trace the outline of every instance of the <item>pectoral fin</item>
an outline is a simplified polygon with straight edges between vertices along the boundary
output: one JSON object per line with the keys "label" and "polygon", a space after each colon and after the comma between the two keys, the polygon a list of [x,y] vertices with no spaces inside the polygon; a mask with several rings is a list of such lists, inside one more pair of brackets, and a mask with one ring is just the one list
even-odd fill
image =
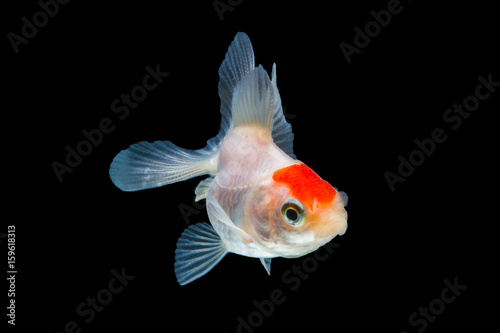
{"label": "pectoral fin", "polygon": [[213,227],[222,238],[226,248],[230,252],[250,257],[262,258],[261,257],[267,258],[272,256],[271,254],[259,248],[253,241],[252,237],[246,232],[234,224],[217,200],[212,195],[206,198],[207,208],[207,212]]}
{"label": "pectoral fin", "polygon": [[228,252],[225,248],[219,236],[210,224],[205,223],[198,223],[187,228],[182,234],[177,243],[177,248],[175,252],[175,259],[174,270],[179,284],[184,285],[193,281],[206,274],[221,261]]}
{"label": "pectoral fin", "polygon": [[203,199],[205,199],[208,193],[209,188],[211,184],[214,179],[214,175],[209,177],[201,181],[197,187],[196,186],[195,193],[196,196],[195,201],[197,202]]}

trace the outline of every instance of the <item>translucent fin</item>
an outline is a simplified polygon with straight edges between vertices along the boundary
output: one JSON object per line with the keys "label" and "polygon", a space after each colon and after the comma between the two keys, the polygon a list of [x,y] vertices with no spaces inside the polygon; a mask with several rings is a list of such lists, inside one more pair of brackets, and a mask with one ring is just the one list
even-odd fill
{"label": "translucent fin", "polygon": [[212,224],[219,234],[221,238],[225,241],[227,247],[230,252],[233,252],[231,248],[235,246],[233,245],[235,244],[243,242],[247,243],[252,241],[252,238],[244,231],[233,223],[227,214],[214,197],[209,197],[206,202],[207,206],[207,212],[209,217]]}
{"label": "translucent fin", "polygon": [[210,224],[205,223],[198,223],[187,228],[182,234],[177,243],[177,248],[175,252],[175,259],[174,270],[179,284],[184,285],[193,281],[206,274],[221,261],[227,252],[219,236]]}
{"label": "translucent fin", "polygon": [[208,191],[210,185],[214,179],[214,176],[211,176],[201,181],[195,190],[195,194],[196,196],[195,201],[198,202],[198,201],[206,198]]}
{"label": "translucent fin", "polygon": [[217,164],[218,146],[214,145],[210,140],[205,148],[198,150],[191,150],[181,148],[168,141],[142,142],[133,145],[117,154],[111,164],[109,172],[111,179],[116,186],[124,191],[134,191],[157,187],[188,179],[194,177],[206,174],[215,174],[217,171]]}
{"label": "translucent fin", "polygon": [[274,89],[271,81],[266,71],[260,65],[239,82],[234,91],[232,106],[233,126],[246,125],[255,125],[268,130],[271,135],[272,125],[275,104],[274,95]]}
{"label": "translucent fin", "polygon": [[[109,170],[111,179],[116,186],[125,191],[134,191],[157,187],[206,174],[215,175],[217,171],[217,159],[219,148],[226,134],[233,126],[243,124],[255,124],[270,131],[274,142],[286,153],[294,158],[293,151],[293,135],[290,125],[285,121],[276,82],[276,66],[273,65],[272,82],[261,66],[255,68],[255,63],[252,45],[247,35],[241,32],[236,35],[227,52],[224,60],[219,70],[219,95],[221,99],[221,127],[218,135],[208,141],[205,148],[198,150],[183,149],[168,141],[157,141],[153,143],[143,142],[133,145],[117,154],[112,163]],[[201,200],[208,184],[203,181],[198,191],[197,200]]]}
{"label": "translucent fin", "polygon": [[272,83],[274,91],[274,98],[275,102],[274,107],[273,120],[272,137],[275,144],[279,147],[287,154],[293,158],[297,157],[293,153],[293,142],[294,136],[291,125],[286,121],[282,108],[280,95],[277,86],[277,82],[276,65],[274,62],[272,69]]}
{"label": "translucent fin", "polygon": [[[248,36],[242,32],[238,32],[228,49],[223,62],[219,70],[219,96],[221,100],[221,125],[219,134],[214,139],[219,145],[226,134],[233,126],[232,119],[232,106],[235,88],[239,82],[255,69],[255,59],[252,45]],[[272,70],[272,81],[274,96],[272,135],[273,140],[282,150],[293,158],[295,158],[293,151],[293,135],[291,126],[286,120],[283,113],[280,96],[278,90],[276,80],[276,65],[274,64]]]}
{"label": "translucent fin", "polygon": [[269,276],[271,273],[271,259],[273,258],[260,258],[260,260],[265,269]]}
{"label": "translucent fin", "polygon": [[221,105],[220,111],[222,117],[220,134],[216,137],[224,136],[231,127],[232,125],[232,116],[231,109],[233,98],[233,93],[236,86],[243,78],[255,68],[254,61],[254,55],[252,46],[249,38],[244,32],[238,32],[228,49],[226,53],[225,58],[219,69],[219,81],[218,88]]}

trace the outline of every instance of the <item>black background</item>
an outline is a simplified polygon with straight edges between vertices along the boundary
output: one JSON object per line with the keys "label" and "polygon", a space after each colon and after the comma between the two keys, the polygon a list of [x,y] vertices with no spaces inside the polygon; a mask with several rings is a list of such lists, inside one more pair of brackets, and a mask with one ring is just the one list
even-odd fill
{"label": "black background", "polygon": [[[428,332],[452,332],[472,324],[477,332],[487,328],[495,311],[488,303],[496,286],[486,279],[493,276],[494,226],[497,222],[495,189],[498,121],[492,120],[498,111],[500,87],[455,131],[442,118],[446,110],[474,93],[480,75],[500,81],[498,41],[498,16],[490,4],[452,2],[438,6],[432,1],[402,1],[403,10],[348,63],[338,45],[342,42],[353,43],[355,25],[362,28],[373,19],[369,12],[387,8],[387,1],[337,1],[332,4],[316,2],[270,2],[246,0],[224,13],[222,22],[211,2],[122,2],[110,3],[73,1],[60,7],[58,13],[15,53],[7,37],[3,38],[7,72],[4,105],[4,177],[8,185],[3,221],[17,227],[16,329],[20,331],[62,332],[67,322],[75,321],[83,332],[161,331],[212,332],[237,332],[239,316],[246,319],[256,309],[252,301],[268,300],[273,289],[281,290],[286,298],[254,331],[360,332],[378,330],[386,332],[415,332],[423,326],[410,326],[408,317],[440,296],[446,279],[468,286],[466,290],[424,329]],[[295,265],[302,265],[305,259],[274,259],[269,278],[258,260],[230,254],[205,277],[180,288],[173,272],[175,243],[188,224],[208,220],[203,206],[194,206],[194,189],[201,178],[141,192],[125,193],[113,186],[108,175],[109,164],[118,152],[139,141],[169,140],[182,147],[200,149],[219,127],[218,69],[236,32],[245,31],[253,43],[256,61],[270,72],[273,62],[277,63],[278,87],[295,135],[294,147],[296,155],[325,179],[349,195],[349,227],[345,235],[334,239],[340,246],[293,290],[282,276]],[[413,140],[430,138],[432,130],[443,128],[448,138],[392,193],[383,175],[387,171],[397,173],[399,155],[406,157],[417,148]],[[75,148],[84,137],[81,131],[96,128],[103,117],[111,119],[115,128],[59,183],[51,165],[54,161],[64,163],[67,145]],[[147,66],[156,67],[171,74],[121,121],[111,109],[111,102],[141,83]],[[108,286],[114,269],[136,277],[89,323],[75,312],[78,305]],[[22,5],[4,10],[4,37],[10,32],[20,34],[23,15],[30,19],[40,8],[36,1],[24,1]],[[184,218],[179,207],[189,207],[197,213]]]}

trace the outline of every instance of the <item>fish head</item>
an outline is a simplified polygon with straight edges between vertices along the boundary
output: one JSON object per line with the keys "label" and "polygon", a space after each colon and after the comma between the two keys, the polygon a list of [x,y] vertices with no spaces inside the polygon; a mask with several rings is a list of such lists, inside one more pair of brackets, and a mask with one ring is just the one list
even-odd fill
{"label": "fish head", "polygon": [[251,236],[256,245],[273,255],[290,258],[299,257],[314,251],[338,235],[343,235],[347,228],[347,213],[344,208],[347,203],[347,196],[344,192],[338,191],[327,182],[319,177],[315,172],[304,164],[300,163],[276,170],[270,179],[263,180],[249,195],[245,205],[245,229]]}

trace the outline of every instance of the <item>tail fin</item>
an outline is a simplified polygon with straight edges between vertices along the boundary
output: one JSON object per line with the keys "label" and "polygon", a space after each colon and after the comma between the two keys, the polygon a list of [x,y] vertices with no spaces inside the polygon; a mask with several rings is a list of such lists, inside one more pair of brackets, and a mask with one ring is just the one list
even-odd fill
{"label": "tail fin", "polygon": [[243,79],[239,83],[234,91],[232,107],[233,126],[246,125],[256,125],[265,129],[271,134],[273,124],[274,102],[274,89],[271,81],[266,71],[260,65],[253,70]]}
{"label": "tail fin", "polygon": [[[251,43],[247,35],[243,33],[238,33],[228,49],[224,60],[219,70],[219,94],[221,101],[221,127],[218,135],[209,141],[206,147],[200,150],[190,150],[181,148],[168,141],[157,141],[153,143],[141,142],[131,146],[127,149],[120,152],[114,159],[109,170],[111,179],[116,186],[124,191],[134,191],[158,187],[205,174],[215,175],[217,171],[217,156],[220,145],[225,136],[232,126],[232,119],[231,108],[234,88],[248,73],[254,69],[254,56]],[[206,189],[210,179],[202,181],[203,186],[198,190],[197,200],[203,199],[206,195]]]}
{"label": "tail fin", "polygon": [[[234,104],[237,97],[237,90],[243,91],[242,87],[243,81],[247,81],[246,87],[252,87],[252,82],[247,80],[250,73],[254,73],[254,78],[259,80],[268,84],[268,80],[263,78],[263,70],[259,70],[255,66],[255,60],[251,43],[249,38],[244,32],[238,32],[227,52],[224,60],[219,70],[219,94],[221,101],[221,107],[220,111],[222,116],[221,129],[215,140],[221,142],[225,135],[234,125]],[[274,64],[272,70],[271,78],[272,92],[274,104],[272,107],[272,136],[274,143],[280,147],[287,154],[294,158],[293,149],[293,142],[294,136],[290,124],[286,121],[282,108],[280,95],[277,86],[277,82],[276,65]],[[264,116],[268,117],[268,110],[266,110]],[[269,90],[265,88],[265,94]],[[258,70],[258,73],[253,72]]]}
{"label": "tail fin", "polygon": [[191,150],[181,148],[168,141],[142,142],[133,145],[117,154],[111,164],[109,172],[111,179],[116,186],[124,191],[134,191],[158,187],[202,175],[207,174],[214,175],[217,171],[217,164],[218,146],[214,145],[211,139],[205,148],[198,150]]}
{"label": "tail fin", "polygon": [[232,119],[232,106],[234,91],[238,83],[252,71],[255,67],[254,55],[252,45],[248,36],[242,32],[238,32],[227,51],[224,59],[218,71],[219,75],[218,91],[221,103],[220,111],[221,115],[221,122],[220,131],[215,139],[220,143],[233,126]]}

